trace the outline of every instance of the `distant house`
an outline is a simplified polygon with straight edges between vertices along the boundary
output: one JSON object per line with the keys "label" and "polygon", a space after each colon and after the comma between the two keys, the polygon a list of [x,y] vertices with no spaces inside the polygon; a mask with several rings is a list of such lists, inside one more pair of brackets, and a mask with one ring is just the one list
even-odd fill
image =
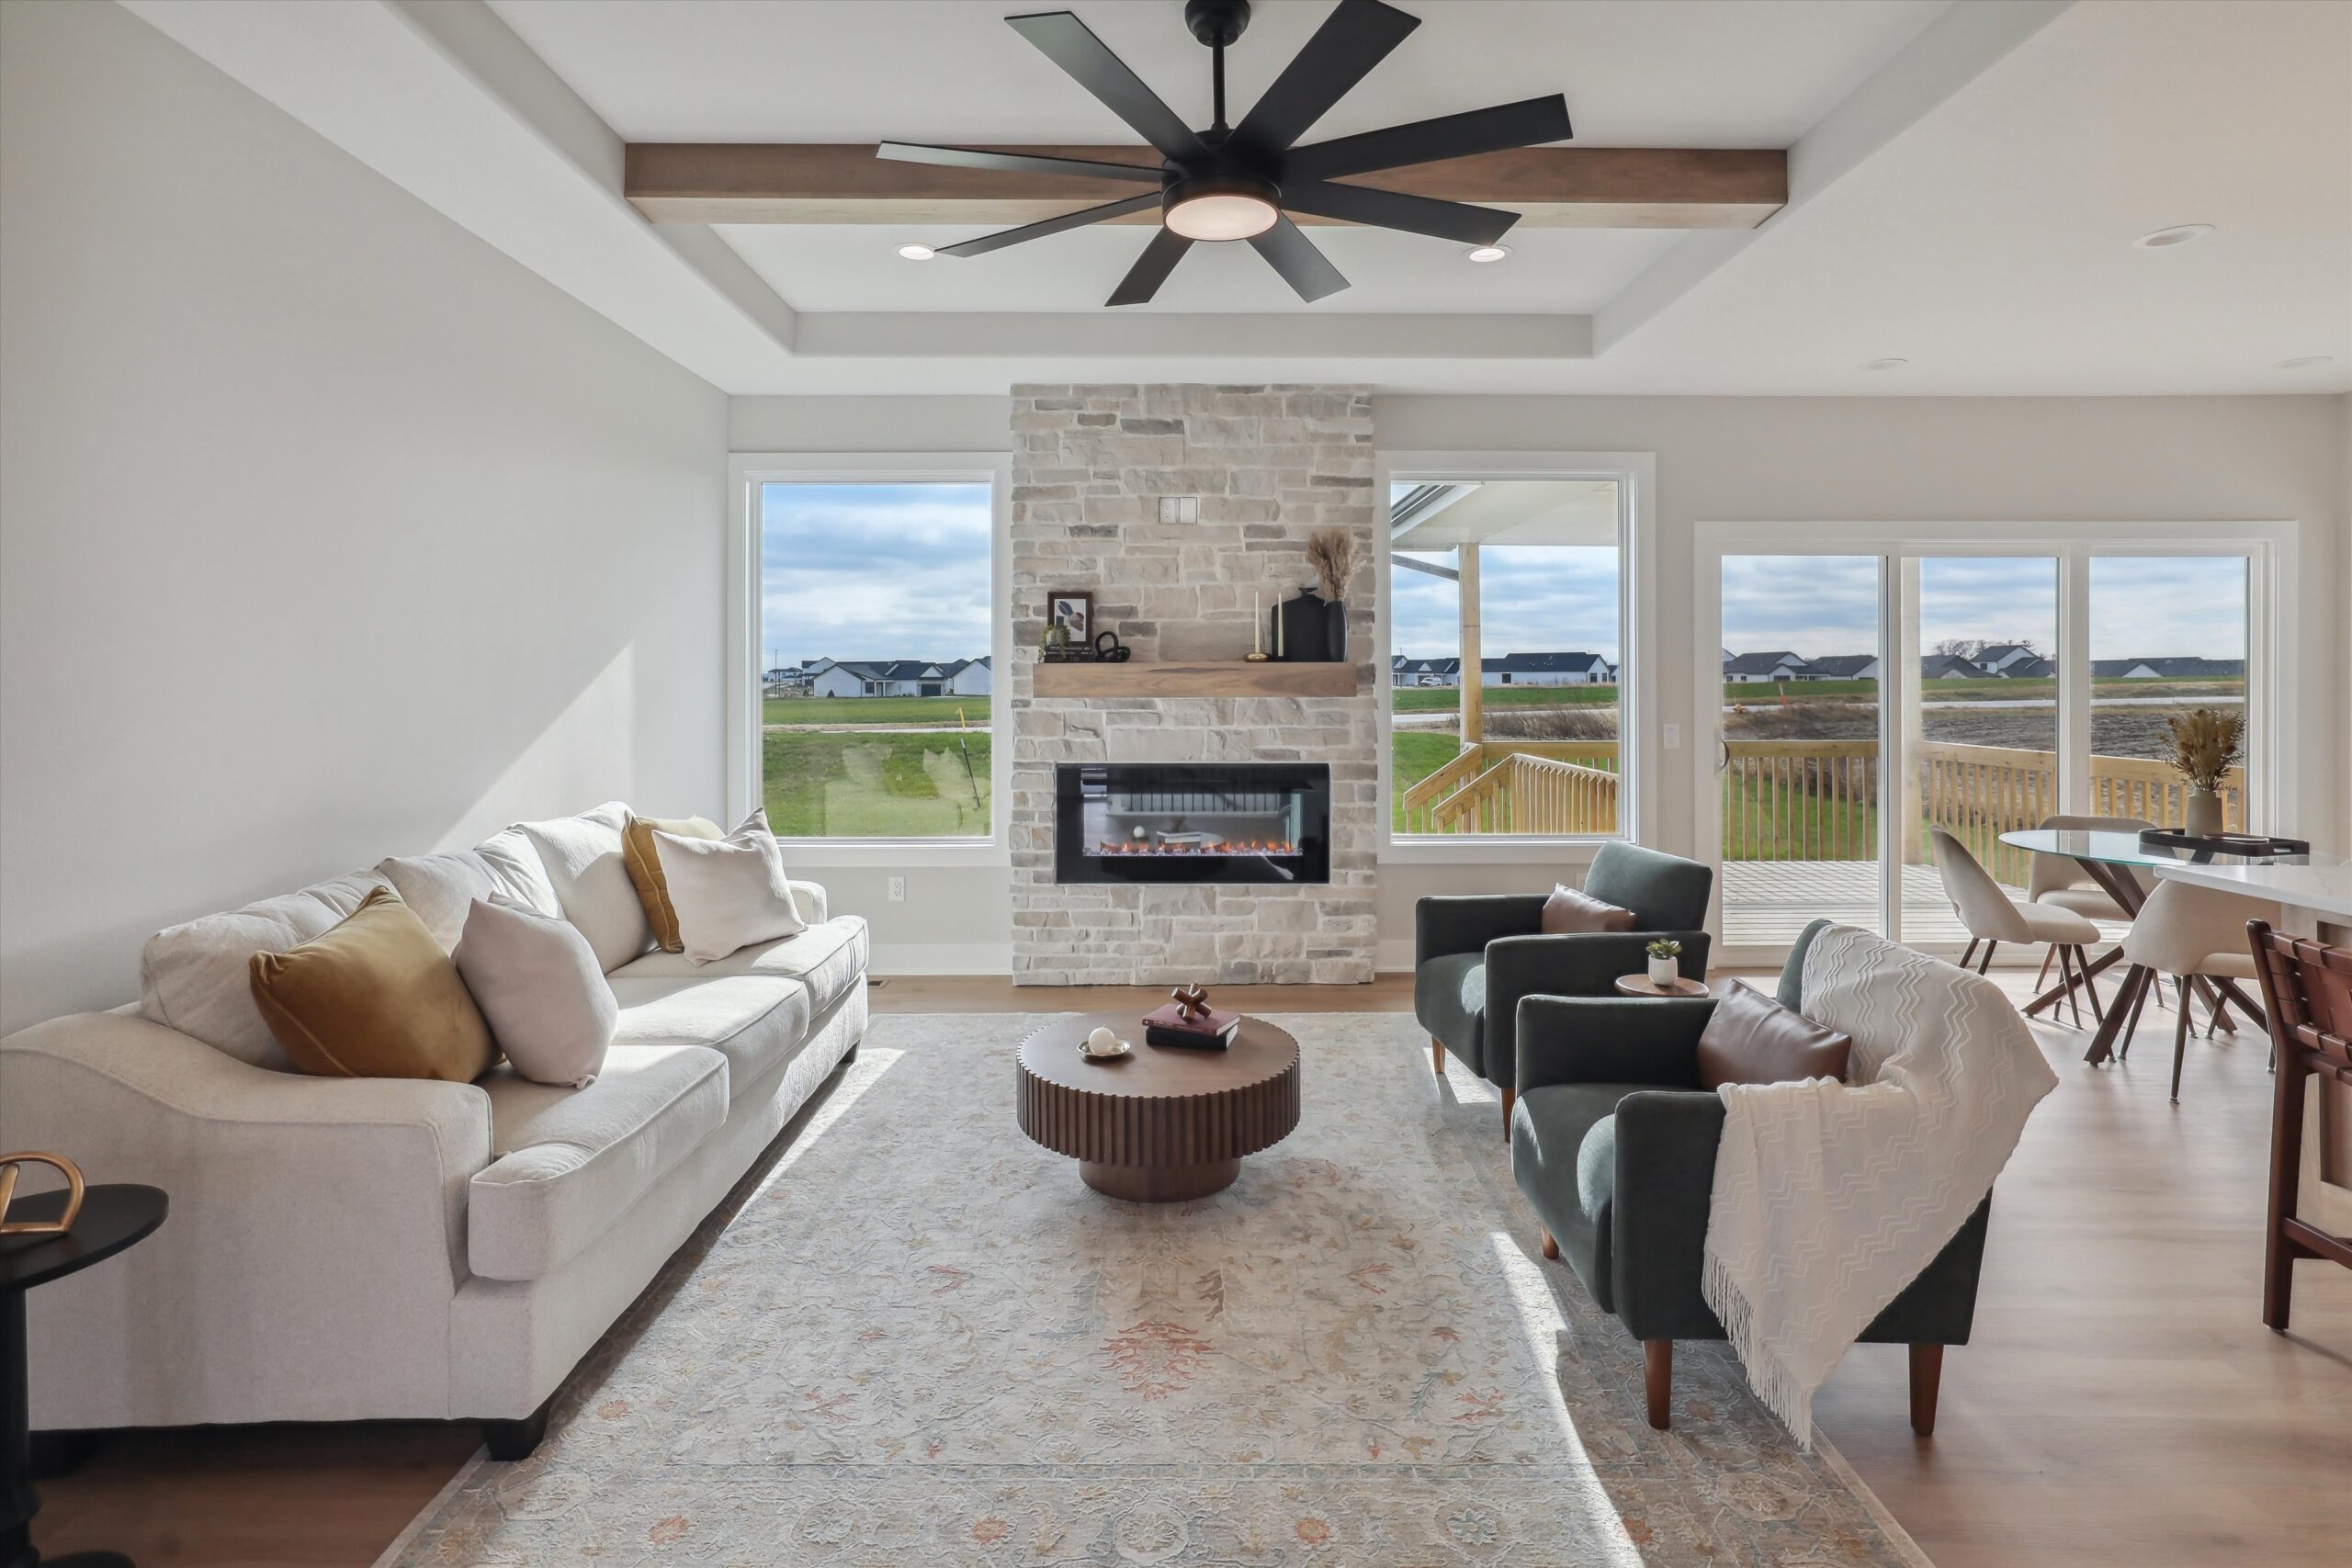
{"label": "distant house", "polygon": [[1966,659],[1951,654],[1928,654],[1920,660],[1920,673],[1923,680],[1952,679],[1986,680],[1995,678],[1987,670]]}
{"label": "distant house", "polygon": [[833,667],[837,661],[829,657],[819,657],[803,660],[800,668],[804,674],[813,677]]}
{"label": "distant house", "polygon": [[1481,660],[1482,683],[1554,686],[1576,684],[1606,684],[1614,678],[1614,668],[1604,656],[1585,651],[1515,653]]}
{"label": "distant house", "polygon": [[948,694],[956,674],[983,661],[853,660],[831,662],[812,679],[812,690],[816,695],[840,697],[877,696],[939,696]]}
{"label": "distant house", "polygon": [[1980,668],[1990,673],[2014,677],[2020,673],[2011,666],[2021,664],[2046,663],[2034,650],[2025,645],[2008,644],[1993,644],[1981,649],[1973,660]]}
{"label": "distant house", "polygon": [[956,660],[950,668],[946,679],[947,694],[962,696],[989,695],[992,686],[992,671],[990,657],[984,656],[976,660]]}
{"label": "distant house", "polygon": [[1781,681],[1809,679],[1809,664],[1800,656],[1787,649],[1736,655],[1725,660],[1723,667],[1723,678],[1726,683],[1769,683]]}
{"label": "distant house", "polygon": [[1877,681],[1880,671],[1879,657],[1873,654],[1824,656],[1809,661],[1808,668],[1812,678],[1828,680]]}
{"label": "distant house", "polygon": [[1392,684],[1401,687],[1451,688],[1460,685],[1461,662],[1458,657],[1417,659],[1396,654],[1392,660]]}
{"label": "distant house", "polygon": [[2039,680],[2054,678],[2056,668],[2053,662],[2044,658],[2034,658],[2009,661],[1998,670],[1997,674],[2003,679],[2030,679]]}

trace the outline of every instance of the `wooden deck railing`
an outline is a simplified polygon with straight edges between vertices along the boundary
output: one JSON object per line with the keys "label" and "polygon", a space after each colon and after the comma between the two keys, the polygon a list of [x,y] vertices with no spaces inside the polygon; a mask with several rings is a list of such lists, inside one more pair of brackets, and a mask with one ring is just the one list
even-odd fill
{"label": "wooden deck railing", "polygon": [[1615,832],[1618,826],[1618,745],[1612,741],[1489,741],[1469,747],[1404,792],[1399,801],[1399,832],[1422,834],[1555,836]]}
{"label": "wooden deck railing", "polygon": [[1864,860],[1876,858],[1878,751],[1876,741],[1731,741],[1724,743],[1723,857],[1727,861],[1783,860]]}

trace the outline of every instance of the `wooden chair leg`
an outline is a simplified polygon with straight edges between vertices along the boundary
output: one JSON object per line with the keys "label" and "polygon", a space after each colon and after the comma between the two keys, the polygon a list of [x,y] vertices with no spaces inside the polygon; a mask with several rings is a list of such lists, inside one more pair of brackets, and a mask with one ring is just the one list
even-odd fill
{"label": "wooden chair leg", "polygon": [[[2154,976],[2143,972],[2138,985],[2132,989],[2130,998],[2130,1010],[2120,1034],[2119,1056],[2127,1059],[2132,1037],[2151,991],[2161,989]],[[2122,1006],[2123,998],[2120,997],[2116,1005]]]}
{"label": "wooden chair leg", "polygon": [[[2064,945],[2052,944],[2048,952],[2056,956],[2059,969],[2065,987],[2064,1000],[2070,1010],[2076,1030],[2082,1028],[2082,1017],[2077,988],[2077,980],[2068,951]],[[2053,1020],[2057,1010],[2052,1008]]]}
{"label": "wooden chair leg", "polygon": [[2045,947],[2045,956],[2037,976],[2033,989],[2037,994],[2046,987],[2052,958],[2058,955],[2058,945],[2053,943]]}
{"label": "wooden chair leg", "polygon": [[1982,960],[1978,967],[1978,974],[1983,975],[1988,972],[1995,952],[1998,945],[1997,941],[1988,940],[1985,944]]}
{"label": "wooden chair leg", "polygon": [[1909,1389],[1911,1423],[1916,1433],[1923,1437],[1932,1436],[1935,1428],[1944,1348],[1942,1344],[1911,1344],[1909,1348]]}
{"label": "wooden chair leg", "polygon": [[2090,1000],[2094,1020],[2101,1023],[2105,1022],[2105,1013],[2091,968],[2086,948],[2077,943],[2074,951],[2075,964],[2085,991]]}
{"label": "wooden chair leg", "polygon": [[2177,1106],[2187,1043],[2190,1028],[2190,984],[2188,976],[2177,976],[2176,980],[2178,1016],[2176,1028],[2175,1055],[2172,1071],[2170,1100]]}
{"label": "wooden chair leg", "polygon": [[1664,1431],[1670,1428],[1673,1342],[1670,1338],[1643,1341],[1645,1369],[1646,1413],[1648,1423],[1654,1429]]}
{"label": "wooden chair leg", "polygon": [[1541,1239],[1541,1247],[1543,1255],[1548,1260],[1558,1260],[1560,1257],[1559,1247],[1555,1237],[1545,1227],[1540,1230]]}
{"label": "wooden chair leg", "polygon": [[1432,1035],[1430,1043],[1431,1046],[1433,1073],[1440,1078],[1443,1078],[1445,1072],[1445,1048],[1441,1041]]}
{"label": "wooden chair leg", "polygon": [[1973,936],[1959,961],[1958,966],[1966,970],[1972,966],[1979,943],[1979,939]]}
{"label": "wooden chair leg", "polygon": [[1515,1102],[1516,1092],[1514,1088],[1507,1086],[1501,1089],[1501,1100],[1503,1132],[1503,1140],[1508,1146],[1510,1140],[1512,1113]]}

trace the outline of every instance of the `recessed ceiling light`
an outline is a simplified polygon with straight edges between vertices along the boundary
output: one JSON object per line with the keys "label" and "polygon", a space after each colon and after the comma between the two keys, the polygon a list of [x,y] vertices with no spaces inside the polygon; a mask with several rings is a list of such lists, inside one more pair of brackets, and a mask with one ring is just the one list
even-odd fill
{"label": "recessed ceiling light", "polygon": [[898,256],[911,261],[927,261],[934,258],[937,254],[933,247],[921,243],[911,243],[897,246]]}
{"label": "recessed ceiling light", "polygon": [[2322,354],[2290,357],[2276,362],[2277,367],[2284,369],[2302,369],[2315,367],[2334,363],[2334,355]]}
{"label": "recessed ceiling light", "polygon": [[1885,371],[1898,369],[1908,366],[1910,362],[1906,358],[1896,356],[1886,356],[1862,362],[1860,367],[1866,371]]}
{"label": "recessed ceiling light", "polygon": [[1475,247],[1464,253],[1468,261],[1478,264],[1495,263],[1507,258],[1511,253],[1509,247],[1498,244]]}
{"label": "recessed ceiling light", "polygon": [[2215,231],[2213,224],[2191,223],[2164,228],[2140,237],[2134,243],[2139,248],[2150,249],[2171,248],[2201,239]]}

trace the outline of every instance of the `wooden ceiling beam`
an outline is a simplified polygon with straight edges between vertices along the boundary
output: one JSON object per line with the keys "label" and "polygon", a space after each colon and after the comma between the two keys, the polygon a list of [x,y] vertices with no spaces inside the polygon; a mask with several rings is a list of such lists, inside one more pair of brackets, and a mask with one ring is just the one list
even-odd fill
{"label": "wooden ceiling beam", "polygon": [[[625,186],[628,200],[656,224],[966,224],[990,228],[1028,222],[1137,194],[1134,183],[955,168],[879,159],[872,143],[745,144],[639,143],[627,147]],[[1494,152],[1349,177],[1349,183],[1424,197],[1501,207],[1519,211],[1526,226],[1581,228],[1751,229],[1781,207],[1788,197],[1784,151],[1535,147]],[[1157,162],[1137,146],[1002,146],[1003,151],[1153,166]],[[1114,221],[1141,224],[1159,220],[1149,211]],[[1326,220],[1296,214],[1302,224]]]}

